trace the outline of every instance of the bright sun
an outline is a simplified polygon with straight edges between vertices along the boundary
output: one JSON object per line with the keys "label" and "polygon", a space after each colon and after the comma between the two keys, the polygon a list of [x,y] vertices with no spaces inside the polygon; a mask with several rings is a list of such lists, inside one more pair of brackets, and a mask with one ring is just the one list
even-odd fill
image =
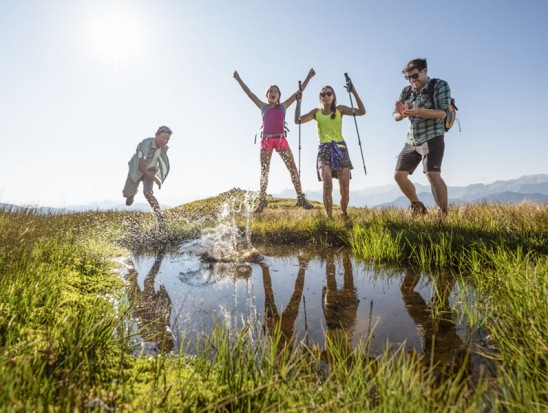
{"label": "bright sun", "polygon": [[119,65],[139,57],[143,52],[145,40],[144,31],[144,27],[139,24],[138,18],[127,10],[123,10],[106,9],[98,11],[89,16],[86,29],[87,39],[87,43],[89,50],[94,57],[105,62],[103,63]]}

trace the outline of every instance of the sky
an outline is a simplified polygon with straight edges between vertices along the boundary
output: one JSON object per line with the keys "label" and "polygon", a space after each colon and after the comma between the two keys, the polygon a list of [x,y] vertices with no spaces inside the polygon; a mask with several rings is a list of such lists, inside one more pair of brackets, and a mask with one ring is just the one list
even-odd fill
{"label": "sky", "polygon": [[[318,91],[325,85],[334,86],[338,104],[350,105],[343,74],[348,72],[367,109],[366,115],[356,119],[368,175],[364,173],[353,117],[343,117],[343,131],[354,167],[351,191],[392,184],[396,158],[404,143],[408,122],[395,122],[391,116],[395,102],[406,83],[400,70],[411,58],[427,57],[429,76],[447,80],[457,104],[462,131],[455,125],[447,135],[442,175],[449,186],[485,183],[548,172],[548,144],[543,105],[546,88],[544,74],[548,67],[548,2],[544,0],[375,1],[241,0],[108,0],[0,0],[0,137],[3,150],[0,166],[0,203],[60,207],[110,200],[123,203],[121,192],[127,175],[127,163],[141,139],[152,136],[161,124],[173,128],[169,151],[171,170],[161,190],[154,191],[161,204],[172,206],[218,194],[233,188],[259,190],[259,144],[253,142],[261,124],[260,112],[232,77],[235,70],[260,99],[271,84],[279,85],[284,99],[290,96],[312,67],[316,72],[302,98],[303,113],[319,106]],[[300,156],[302,185],[305,192],[322,190],[314,169],[318,140],[315,123],[293,124],[294,105],[288,110],[289,142],[297,163]],[[288,171],[277,153],[272,158],[268,193],[277,193],[292,187]],[[419,168],[411,180],[423,184],[428,183]],[[141,191],[135,202],[145,202]]]}

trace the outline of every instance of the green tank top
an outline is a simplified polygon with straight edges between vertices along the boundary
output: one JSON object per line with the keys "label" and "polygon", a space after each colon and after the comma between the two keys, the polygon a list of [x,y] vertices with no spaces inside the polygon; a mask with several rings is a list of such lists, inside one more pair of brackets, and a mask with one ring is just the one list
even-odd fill
{"label": "green tank top", "polygon": [[329,143],[333,141],[340,142],[344,140],[342,134],[342,116],[339,110],[336,108],[336,115],[334,119],[331,118],[331,113],[327,115],[323,114],[320,108],[315,115],[315,119],[317,122],[317,126],[320,143]]}

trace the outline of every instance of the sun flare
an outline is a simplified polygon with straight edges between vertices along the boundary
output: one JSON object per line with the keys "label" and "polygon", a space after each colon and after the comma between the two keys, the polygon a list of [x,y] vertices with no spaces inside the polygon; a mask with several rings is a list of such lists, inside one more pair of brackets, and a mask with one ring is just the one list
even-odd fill
{"label": "sun flare", "polygon": [[145,40],[143,25],[139,24],[139,20],[135,16],[125,10],[115,10],[109,9],[90,15],[86,29],[88,51],[96,58],[105,61],[105,63],[113,63],[118,64],[136,59],[143,53]]}

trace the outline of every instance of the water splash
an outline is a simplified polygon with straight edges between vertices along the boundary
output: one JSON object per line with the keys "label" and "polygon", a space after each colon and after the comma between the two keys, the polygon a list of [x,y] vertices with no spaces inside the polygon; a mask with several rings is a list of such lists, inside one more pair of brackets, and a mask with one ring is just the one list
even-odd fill
{"label": "water splash", "polygon": [[[242,262],[258,262],[264,258],[253,246],[251,242],[251,227],[253,216],[254,202],[258,195],[253,192],[247,191],[242,194],[231,196],[222,204],[218,211],[215,227],[205,228],[201,231],[201,236],[197,241],[193,243],[193,247],[201,250],[199,253],[203,260],[211,262],[233,263]],[[245,228],[242,232],[238,226],[238,220],[245,219]]]}

